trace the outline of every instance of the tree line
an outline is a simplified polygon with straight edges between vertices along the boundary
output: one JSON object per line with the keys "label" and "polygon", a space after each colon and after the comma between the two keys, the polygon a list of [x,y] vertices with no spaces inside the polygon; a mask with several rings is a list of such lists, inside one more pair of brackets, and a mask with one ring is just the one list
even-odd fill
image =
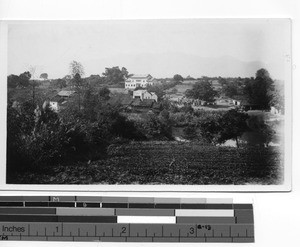
{"label": "tree line", "polygon": [[261,69],[256,72],[255,78],[246,78],[243,80],[240,78],[234,81],[226,82],[226,80],[221,78],[219,82],[222,86],[220,91],[214,89],[211,81],[207,78],[202,79],[201,82],[195,83],[192,89],[186,91],[186,97],[205,101],[209,103],[213,103],[216,99],[217,96],[223,95],[230,98],[237,98],[243,97],[244,101],[246,101],[248,105],[255,105],[262,109],[269,110],[271,106],[283,107],[283,93],[275,89],[274,82],[270,76],[269,72],[265,69]]}

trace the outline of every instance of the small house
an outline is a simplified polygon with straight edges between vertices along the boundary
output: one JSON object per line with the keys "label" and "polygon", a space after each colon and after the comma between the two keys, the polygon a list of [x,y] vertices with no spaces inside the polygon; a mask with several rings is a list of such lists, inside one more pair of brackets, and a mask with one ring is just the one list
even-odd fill
{"label": "small house", "polygon": [[135,90],[137,91],[133,91],[133,97],[134,99],[137,98],[141,99],[143,101],[147,99],[155,100],[157,103],[158,99],[158,96],[153,92],[149,92],[146,90]]}
{"label": "small house", "polygon": [[73,91],[61,90],[57,95],[50,99],[49,103],[49,107],[54,111],[57,112],[59,111],[61,106],[67,102],[67,100],[75,94],[75,91]]}

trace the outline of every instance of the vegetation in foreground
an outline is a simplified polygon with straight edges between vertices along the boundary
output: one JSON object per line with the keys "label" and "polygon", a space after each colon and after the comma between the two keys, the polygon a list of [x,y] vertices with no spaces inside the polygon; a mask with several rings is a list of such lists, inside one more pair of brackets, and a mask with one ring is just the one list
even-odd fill
{"label": "vegetation in foreground", "polygon": [[275,147],[262,148],[256,147],[239,148],[212,146],[202,146],[195,142],[186,143],[155,141],[146,142],[133,142],[125,144],[113,144],[108,147],[108,153],[107,157],[96,161],[88,162],[79,162],[69,165],[60,165],[53,167],[41,167],[38,169],[21,173],[15,174],[9,178],[9,183],[32,184],[166,184],[207,185],[211,184],[226,185],[264,184],[265,185],[282,183],[283,177],[283,166],[281,152]]}
{"label": "vegetation in foreground", "polygon": [[[282,152],[274,147],[267,147],[274,137],[274,129],[265,121],[235,109],[219,111],[196,110],[189,104],[179,107],[162,98],[165,89],[175,85],[178,81],[155,88],[159,97],[160,109],[143,112],[137,109],[127,109],[117,102],[110,101],[111,93],[106,87],[93,87],[80,77],[84,70],[77,64],[71,66],[73,69],[69,80],[76,93],[59,112],[52,111],[47,100],[53,92],[40,90],[35,81],[29,81],[30,73],[26,72],[18,76],[9,76],[7,84],[12,85],[8,93],[7,124],[7,183],[86,184],[94,183],[113,184],[251,184],[277,184],[282,182]],[[196,86],[192,98],[210,100],[216,95],[210,84],[203,84],[207,89]],[[258,133],[262,141],[256,146],[245,145],[241,139],[244,133]],[[127,73],[125,69],[120,70],[121,76],[116,76],[108,68],[104,78],[117,84]],[[176,129],[181,130],[183,139],[179,142],[175,142],[177,136],[172,132]],[[228,140],[235,140],[236,147],[220,147]],[[256,84],[254,80],[248,92],[255,92]],[[264,75],[256,78],[265,78],[268,83],[268,74],[263,69]],[[54,81],[59,87],[61,81]],[[272,98],[267,97],[268,104]],[[267,95],[267,90],[262,90]]]}

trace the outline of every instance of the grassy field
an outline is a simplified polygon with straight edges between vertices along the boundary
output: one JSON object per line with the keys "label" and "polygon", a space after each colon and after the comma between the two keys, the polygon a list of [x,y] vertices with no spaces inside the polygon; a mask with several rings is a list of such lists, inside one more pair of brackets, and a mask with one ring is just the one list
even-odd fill
{"label": "grassy field", "polygon": [[152,142],[133,142],[128,144],[118,145],[111,145],[108,149],[108,153],[107,157],[101,160],[87,162],[83,162],[71,165],[60,165],[53,167],[45,167],[35,171],[27,172],[20,174],[14,174],[8,179],[8,183],[23,184],[21,183],[32,184],[191,184],[205,185],[210,184],[234,184],[238,185],[249,184],[278,184],[282,183],[283,171],[282,155],[276,147],[262,148],[248,148],[240,149],[229,147],[201,146],[196,143],[162,142]]}

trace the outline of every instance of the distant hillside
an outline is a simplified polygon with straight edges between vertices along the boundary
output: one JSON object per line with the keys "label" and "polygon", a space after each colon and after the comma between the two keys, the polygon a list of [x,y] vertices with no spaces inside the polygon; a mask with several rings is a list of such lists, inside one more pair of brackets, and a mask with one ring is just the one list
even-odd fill
{"label": "distant hillside", "polygon": [[87,61],[83,62],[87,64],[91,64],[89,70],[94,71],[100,70],[98,69],[113,66],[123,66],[127,68],[129,72],[136,73],[149,73],[156,77],[170,77],[177,73],[178,73],[184,76],[190,75],[194,77],[209,76],[238,77],[254,77],[257,70],[261,68],[265,68],[267,66],[263,62],[257,61],[249,62],[245,62],[229,56],[225,56],[216,58],[206,58],[187,54],[175,53],[168,53],[156,54],[147,53],[143,54],[120,54],[117,56],[107,58],[103,57],[99,60]]}

